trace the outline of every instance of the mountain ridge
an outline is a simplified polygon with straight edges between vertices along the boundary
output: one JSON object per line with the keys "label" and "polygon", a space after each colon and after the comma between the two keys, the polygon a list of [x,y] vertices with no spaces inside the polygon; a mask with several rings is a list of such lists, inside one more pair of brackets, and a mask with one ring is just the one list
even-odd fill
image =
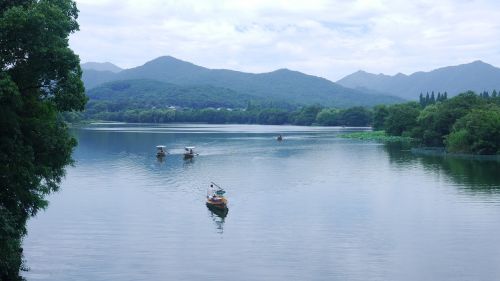
{"label": "mountain ridge", "polygon": [[140,66],[123,70],[118,73],[84,71],[83,78],[86,88],[90,90],[99,85],[107,82],[140,79],[147,79],[184,86],[203,85],[209,85],[219,88],[226,88],[241,94],[254,96],[260,98],[270,98],[296,104],[323,104],[329,106],[343,107],[356,106],[371,106],[376,104],[401,102],[402,99],[386,95],[368,93],[344,87],[324,78],[306,74],[294,70],[282,69],[264,73],[249,73],[225,69],[210,69],[168,56],[163,56],[147,62]]}
{"label": "mountain ridge", "polygon": [[442,67],[427,72],[421,71],[415,72],[409,75],[399,73],[395,75],[375,74],[360,70],[349,75],[337,81],[337,83],[346,87],[357,89],[365,88],[390,94],[404,98],[414,100],[418,99],[419,93],[433,92],[447,92],[451,96],[470,90],[478,92],[500,89],[500,69],[492,65],[479,60],[473,62],[451,66]]}
{"label": "mountain ridge", "polygon": [[89,70],[104,71],[108,71],[113,73],[117,73],[122,71],[123,69],[110,62],[102,62],[104,63],[96,62],[88,62],[81,64],[82,69]]}

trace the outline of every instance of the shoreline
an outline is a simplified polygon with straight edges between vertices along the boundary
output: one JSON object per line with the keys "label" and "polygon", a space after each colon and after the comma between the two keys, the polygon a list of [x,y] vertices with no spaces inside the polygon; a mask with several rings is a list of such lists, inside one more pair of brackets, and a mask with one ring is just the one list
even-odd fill
{"label": "shoreline", "polygon": [[[492,161],[500,161],[500,155],[497,154],[489,155],[469,154],[465,153],[451,153],[446,151],[445,147],[412,147],[410,150],[414,155],[427,156],[452,157],[455,158],[475,160]],[[384,131],[365,131],[361,132],[355,132],[343,134],[338,137],[349,139],[354,139],[364,141],[377,141],[387,143],[395,143],[399,142],[408,144],[416,141],[415,139],[408,137],[395,136],[391,136],[387,135]]]}
{"label": "shoreline", "polygon": [[210,125],[247,125],[270,126],[281,126],[310,127],[333,128],[337,128],[358,130],[361,132],[372,132],[372,127],[368,126],[327,126],[318,124],[304,125],[300,125],[288,123],[280,124],[271,124],[249,123],[221,123],[199,122],[164,122],[160,123],[142,122],[125,122],[121,121],[99,120],[85,120],[78,122],[66,122],[67,126],[71,128],[78,128],[91,125],[112,124],[120,124],[143,125],[187,125],[191,124]]}

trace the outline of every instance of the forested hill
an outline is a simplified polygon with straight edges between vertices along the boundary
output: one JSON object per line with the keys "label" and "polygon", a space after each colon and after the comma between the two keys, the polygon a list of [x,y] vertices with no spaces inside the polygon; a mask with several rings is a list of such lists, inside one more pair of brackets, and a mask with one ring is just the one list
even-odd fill
{"label": "forested hill", "polygon": [[232,90],[208,85],[187,86],[183,86],[151,80],[143,79],[138,79],[134,80],[127,80],[108,82],[89,90],[87,93],[92,102],[88,106],[95,106],[96,102],[100,102],[113,107],[113,111],[117,111],[131,109],[167,108],[171,106],[176,106],[196,109],[207,108],[245,108],[251,103],[261,105],[270,105],[274,104],[293,108],[293,105],[284,103],[270,99],[261,98],[238,93]]}
{"label": "forested hill", "polygon": [[386,95],[369,93],[347,88],[322,78],[305,74],[300,72],[283,69],[267,73],[256,74],[220,69],[209,69],[168,56],[164,56],[148,62],[141,66],[125,70],[115,73],[108,71],[84,70],[83,78],[86,88],[90,90],[95,87],[107,82],[143,79],[151,80],[183,86],[208,85],[213,87],[229,89],[241,95],[247,95],[262,98],[285,101],[289,103],[302,104],[313,104],[317,103],[330,106],[344,107],[355,106],[370,106],[378,104],[388,104],[401,102],[402,99]]}
{"label": "forested hill", "polygon": [[370,89],[376,91],[387,93],[407,99],[417,99],[420,93],[426,94],[428,92],[447,92],[449,97],[470,90],[477,92],[490,91],[500,88],[500,69],[489,64],[480,61],[476,61],[471,63],[440,68],[429,72],[417,72],[411,75],[399,74],[392,76],[381,74],[375,74],[359,71],[345,77],[336,83],[348,87],[358,89]]}

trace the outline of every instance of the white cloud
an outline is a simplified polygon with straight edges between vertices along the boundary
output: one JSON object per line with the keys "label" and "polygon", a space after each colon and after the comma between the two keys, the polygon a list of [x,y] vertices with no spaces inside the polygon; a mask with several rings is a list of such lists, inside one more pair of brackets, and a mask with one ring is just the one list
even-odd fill
{"label": "white cloud", "polygon": [[84,61],[110,61],[124,67],[136,66],[161,55],[169,55],[211,68],[227,68],[255,72],[270,71],[285,67],[336,80],[358,69],[391,74],[398,72],[409,73],[420,70],[429,70],[440,66],[460,64],[479,59],[500,66],[500,18],[498,14],[500,3],[494,0],[444,0],[440,1],[420,0],[409,1],[393,0],[336,0],[332,1],[310,0],[250,0],[240,1],[206,0],[202,1],[146,0],[141,1],[95,0],[76,0],[80,11],[80,31],[71,37],[71,45]]}

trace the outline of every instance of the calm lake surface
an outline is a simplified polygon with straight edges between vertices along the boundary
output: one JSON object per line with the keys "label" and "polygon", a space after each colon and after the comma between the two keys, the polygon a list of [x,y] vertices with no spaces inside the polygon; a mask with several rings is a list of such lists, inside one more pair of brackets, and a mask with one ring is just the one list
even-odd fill
{"label": "calm lake surface", "polygon": [[[221,125],[149,125],[102,124],[73,130],[80,143],[74,154],[76,165],[68,169],[60,191],[49,197],[50,206],[28,222],[29,233],[24,242],[25,259],[31,270],[23,275],[30,280],[319,280],[500,280],[500,163],[494,162],[412,155],[410,151],[401,147],[339,138],[339,134],[353,129],[285,126]],[[230,212],[224,219],[206,208],[205,197],[210,180],[226,188]],[[200,154],[192,161],[182,160],[183,146],[194,145]],[[157,144],[165,144],[170,153],[161,163],[154,155]],[[274,138],[281,132],[286,139],[279,144]]]}

